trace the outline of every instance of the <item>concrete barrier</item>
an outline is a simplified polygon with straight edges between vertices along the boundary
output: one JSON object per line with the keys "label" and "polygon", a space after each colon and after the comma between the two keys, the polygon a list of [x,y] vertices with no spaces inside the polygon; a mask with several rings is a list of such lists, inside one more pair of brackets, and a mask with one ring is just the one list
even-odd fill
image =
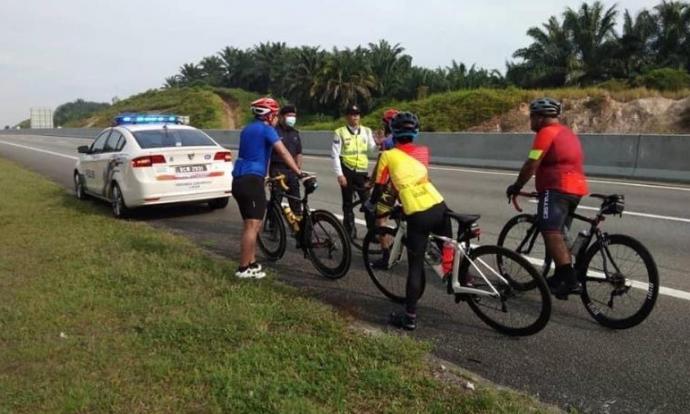
{"label": "concrete barrier", "polygon": [[[612,134],[580,134],[585,156],[585,170],[588,175],[657,180],[690,183],[690,135],[634,135]],[[516,170],[522,165],[529,151],[533,138],[533,134],[461,133],[422,133],[419,138],[419,142],[430,147],[434,164]],[[304,152],[308,155],[329,155],[333,136],[333,131],[301,131]],[[102,129],[95,128],[64,128],[60,129],[46,129],[0,130],[0,134],[24,135],[28,134],[67,137],[92,138]],[[238,149],[240,130],[204,130],[222,145],[232,149]]]}

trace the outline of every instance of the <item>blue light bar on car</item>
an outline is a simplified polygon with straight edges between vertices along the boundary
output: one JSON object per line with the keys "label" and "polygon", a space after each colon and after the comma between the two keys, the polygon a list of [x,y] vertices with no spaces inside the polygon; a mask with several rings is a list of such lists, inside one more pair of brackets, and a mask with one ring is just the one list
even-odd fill
{"label": "blue light bar on car", "polygon": [[182,123],[180,118],[176,115],[168,115],[146,114],[122,114],[115,117],[115,125],[138,124],[172,123],[178,124]]}

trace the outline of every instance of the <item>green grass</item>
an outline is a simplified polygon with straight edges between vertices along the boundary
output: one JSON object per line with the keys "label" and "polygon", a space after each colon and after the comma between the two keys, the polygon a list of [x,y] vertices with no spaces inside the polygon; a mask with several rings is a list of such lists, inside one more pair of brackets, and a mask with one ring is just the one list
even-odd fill
{"label": "green grass", "polygon": [[395,334],[367,335],[350,327],[349,322],[329,307],[308,298],[274,280],[239,281],[230,276],[236,266],[232,262],[211,257],[185,239],[136,222],[117,221],[109,217],[106,206],[93,202],[80,202],[55,185],[0,158],[0,188],[4,188],[0,212],[0,350],[0,413],[71,412],[259,412],[263,413],[370,412],[541,412],[548,410],[528,397],[483,386],[472,393],[452,384],[435,380],[425,357],[429,346]]}

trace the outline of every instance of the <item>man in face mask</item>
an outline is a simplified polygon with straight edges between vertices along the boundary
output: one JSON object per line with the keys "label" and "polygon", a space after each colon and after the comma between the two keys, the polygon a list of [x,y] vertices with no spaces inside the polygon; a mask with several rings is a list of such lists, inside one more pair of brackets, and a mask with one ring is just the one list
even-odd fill
{"label": "man in face mask", "polygon": [[[276,130],[283,143],[293,158],[297,165],[301,168],[303,159],[302,156],[302,146],[299,131],[295,129],[296,119],[296,107],[293,105],[286,105],[281,108],[279,112],[279,121]],[[289,189],[286,193],[296,197],[300,197],[300,190],[298,177],[294,173],[285,163],[280,157],[272,157],[269,172],[271,177],[283,174],[286,176]],[[298,216],[302,214],[300,201],[293,199],[288,199],[291,210]]]}

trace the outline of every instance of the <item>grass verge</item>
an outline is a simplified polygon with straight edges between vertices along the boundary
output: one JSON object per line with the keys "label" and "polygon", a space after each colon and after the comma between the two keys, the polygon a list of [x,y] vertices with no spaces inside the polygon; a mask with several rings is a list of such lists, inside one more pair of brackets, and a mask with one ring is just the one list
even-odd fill
{"label": "grass verge", "polygon": [[264,413],[309,412],[540,412],[548,409],[528,397],[484,386],[469,392],[452,383],[437,380],[425,357],[429,346],[395,334],[367,335],[350,327],[348,321],[329,308],[275,281],[238,281],[230,277],[235,264],[207,255],[189,241],[139,223],[112,220],[96,204],[77,201],[59,187],[0,158],[0,186],[3,190],[0,220],[0,413],[69,412],[259,412]]}

